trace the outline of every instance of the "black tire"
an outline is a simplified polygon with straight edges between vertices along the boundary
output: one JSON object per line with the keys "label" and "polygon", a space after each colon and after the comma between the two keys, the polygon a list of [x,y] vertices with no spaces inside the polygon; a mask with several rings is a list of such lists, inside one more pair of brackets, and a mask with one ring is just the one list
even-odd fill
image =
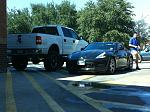
{"label": "black tire", "polygon": [[58,52],[54,51],[50,51],[48,55],[47,56],[46,58],[45,56],[44,62],[44,66],[47,71],[55,71],[59,69],[62,65],[61,57],[59,56]]}
{"label": "black tire", "polygon": [[142,61],[142,57],[139,53],[138,58],[138,63],[141,63]]}
{"label": "black tire", "polygon": [[77,66],[75,66],[72,62],[68,61],[66,63],[67,72],[68,70],[69,74],[77,74],[78,73],[78,69]]}
{"label": "black tire", "polygon": [[40,60],[37,58],[35,57],[31,59],[32,63],[35,64],[39,64]]}
{"label": "black tire", "polygon": [[16,70],[21,71],[25,70],[25,69],[27,66],[28,62],[28,58],[24,57],[17,56],[13,56],[11,60],[12,61],[12,65]]}
{"label": "black tire", "polygon": [[130,56],[128,59],[127,65],[127,69],[130,70],[134,69],[133,68],[133,57]]}
{"label": "black tire", "polygon": [[110,59],[107,71],[108,74],[114,74],[114,73],[116,69],[116,63],[114,58],[110,58]]}

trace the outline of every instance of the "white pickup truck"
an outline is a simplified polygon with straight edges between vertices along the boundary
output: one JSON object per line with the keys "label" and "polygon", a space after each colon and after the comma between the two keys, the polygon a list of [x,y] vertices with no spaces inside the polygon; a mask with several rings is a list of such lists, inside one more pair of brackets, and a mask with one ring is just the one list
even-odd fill
{"label": "white pickup truck", "polygon": [[73,52],[81,50],[83,48],[88,45],[88,42],[87,42],[78,36],[76,32],[73,29],[66,27],[58,25],[49,25],[47,26],[40,26],[33,28],[32,33],[26,34],[8,34],[7,42],[8,54],[11,58],[11,60],[13,67],[17,70],[23,70],[27,67],[28,61],[32,61],[34,63],[32,64],[37,64],[42,61],[44,62],[44,66],[47,71],[54,71],[60,68],[63,64],[65,57],[66,57]]}

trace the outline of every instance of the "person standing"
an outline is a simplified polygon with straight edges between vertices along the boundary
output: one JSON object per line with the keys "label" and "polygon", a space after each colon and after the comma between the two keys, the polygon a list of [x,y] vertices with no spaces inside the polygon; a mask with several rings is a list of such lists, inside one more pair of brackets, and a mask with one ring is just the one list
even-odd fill
{"label": "person standing", "polygon": [[133,37],[129,40],[129,45],[131,52],[132,55],[135,56],[136,60],[135,58],[136,68],[137,70],[141,70],[140,69],[138,65],[138,57],[140,48],[140,44],[137,38],[137,33],[134,33]]}

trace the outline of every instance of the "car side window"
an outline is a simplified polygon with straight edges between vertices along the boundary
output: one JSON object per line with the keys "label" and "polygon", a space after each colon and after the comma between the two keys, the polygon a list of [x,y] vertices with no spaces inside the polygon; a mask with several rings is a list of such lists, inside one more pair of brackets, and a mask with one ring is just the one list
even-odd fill
{"label": "car side window", "polygon": [[150,45],[148,48],[149,52],[150,50]]}
{"label": "car side window", "polygon": [[67,28],[62,27],[62,31],[63,31],[65,37],[72,37],[71,33],[70,32]]}
{"label": "car side window", "polygon": [[150,46],[145,49],[148,53],[150,51]]}

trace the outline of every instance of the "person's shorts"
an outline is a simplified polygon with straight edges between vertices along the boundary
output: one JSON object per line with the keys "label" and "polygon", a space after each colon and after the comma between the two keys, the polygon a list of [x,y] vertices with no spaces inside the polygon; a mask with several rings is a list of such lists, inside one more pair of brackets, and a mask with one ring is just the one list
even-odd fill
{"label": "person's shorts", "polygon": [[138,53],[138,51],[137,50],[133,50],[132,48],[131,53],[133,55],[139,54]]}

